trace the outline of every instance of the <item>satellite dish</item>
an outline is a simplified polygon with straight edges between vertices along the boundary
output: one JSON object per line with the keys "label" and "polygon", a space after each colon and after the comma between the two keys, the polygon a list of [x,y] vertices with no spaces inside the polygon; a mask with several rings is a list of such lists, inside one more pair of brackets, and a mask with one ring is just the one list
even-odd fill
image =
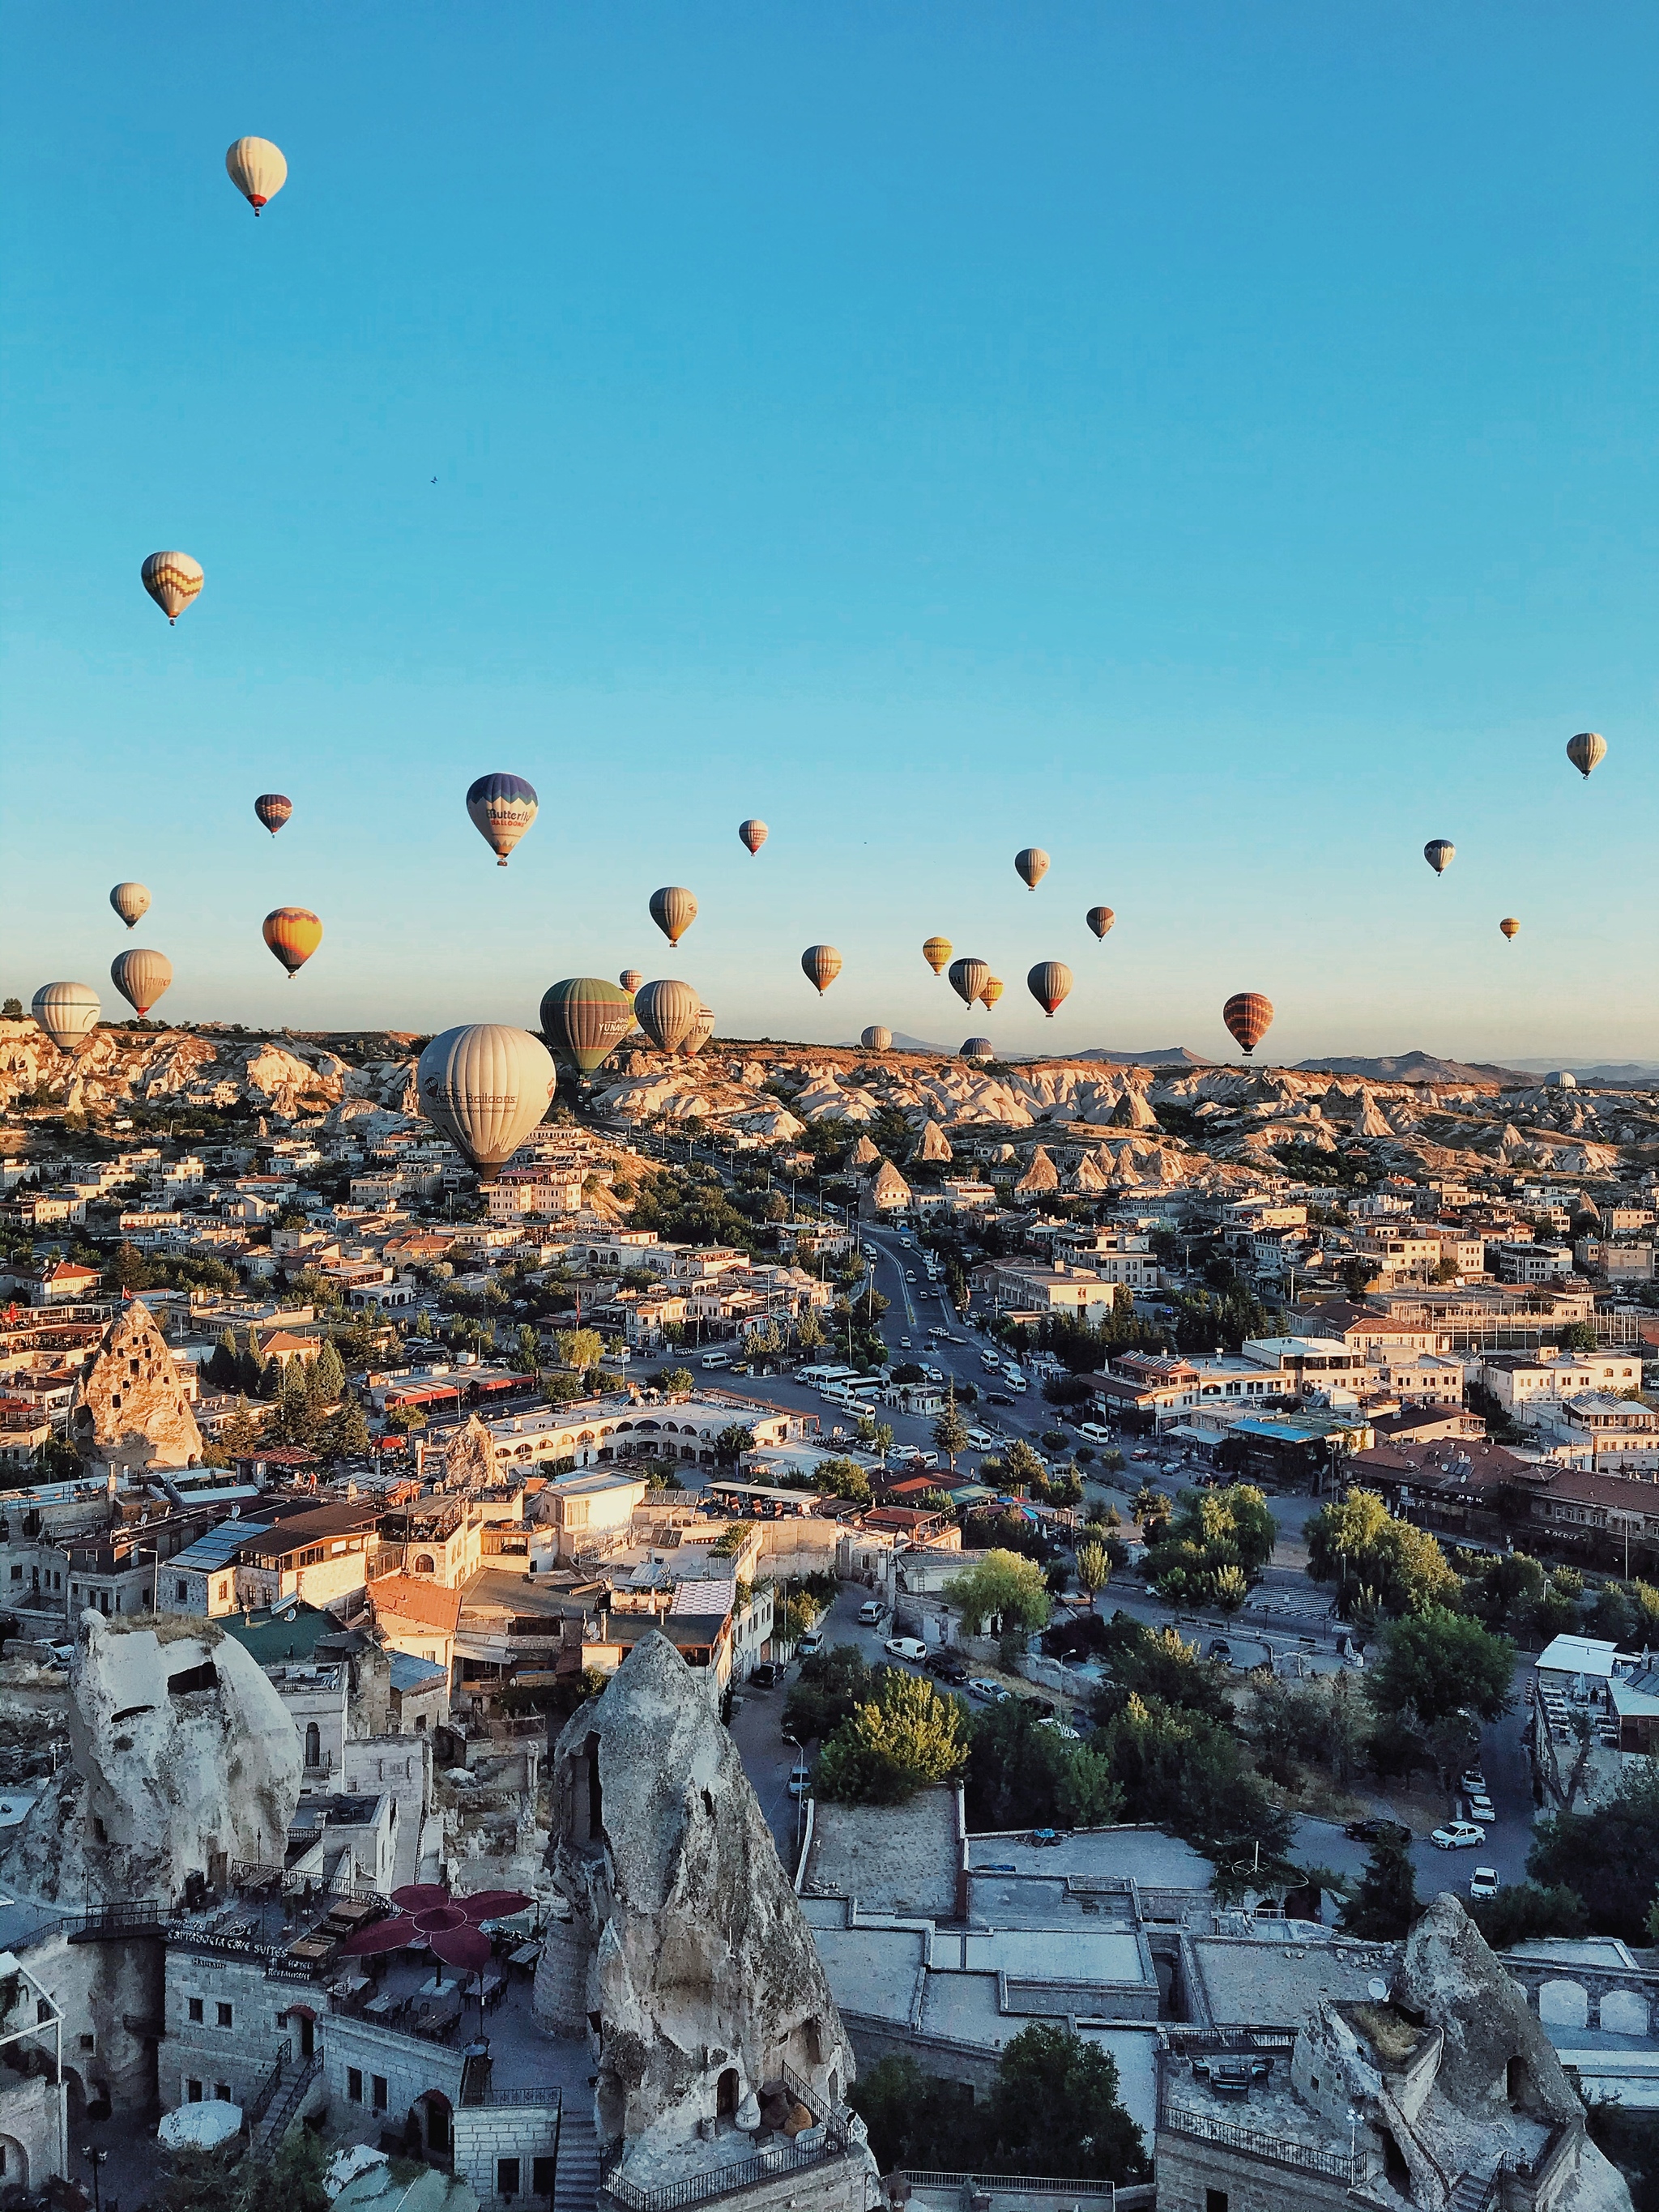
{"label": "satellite dish", "polygon": [[1367,1982],[1368,1996],[1375,2002],[1382,2002],[1387,1998],[1389,1984],[1382,1977],[1373,1976]]}

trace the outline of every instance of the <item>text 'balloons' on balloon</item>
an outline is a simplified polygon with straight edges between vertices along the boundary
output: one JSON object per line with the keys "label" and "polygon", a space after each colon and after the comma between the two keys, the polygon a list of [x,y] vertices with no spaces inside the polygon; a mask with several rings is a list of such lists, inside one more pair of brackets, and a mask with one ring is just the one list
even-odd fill
{"label": "text 'balloons' on balloon", "polygon": [[258,820],[274,838],[290,818],[294,811],[292,801],[285,795],[278,793],[267,793],[258,795],[254,803],[254,811]]}
{"label": "text 'balloons' on balloon", "polygon": [[801,956],[800,963],[803,973],[822,996],[842,969],[842,959],[836,947],[825,944],[817,944],[807,947]]}
{"label": "text 'balloons' on balloon", "polygon": [[171,985],[173,973],[167,957],[155,951],[135,948],[120,953],[112,963],[110,974],[116,988],[143,1019],[151,1008]]}
{"label": "text 'balloons' on balloon", "polygon": [[1086,925],[1097,939],[1103,939],[1114,926],[1115,916],[1113,909],[1105,905],[1098,905],[1089,909],[1085,918]]}
{"label": "text 'balloons' on balloon", "polygon": [[244,137],[233,143],[224,156],[227,173],[235,187],[251,204],[256,216],[284,185],[288,173],[285,157],[274,143],[259,137]]}
{"label": "text 'balloons' on balloon", "polygon": [[1521,922],[1516,917],[1504,917],[1498,925],[1505,939],[1511,941],[1518,935],[1521,928]]}
{"label": "text 'balloons' on balloon", "polygon": [[1002,980],[993,975],[988,976],[980,994],[980,1000],[988,1011],[994,1009],[1006,992],[1006,986]]}
{"label": "text 'balloons' on balloon", "polygon": [[751,855],[756,854],[767,840],[769,833],[767,823],[757,818],[749,818],[738,824],[738,835]]}
{"label": "text 'balloons' on balloon", "polygon": [[109,895],[110,905],[130,931],[149,909],[151,903],[151,895],[146,886],[136,881],[125,881],[115,884]]}
{"label": "text 'balloons' on balloon", "polygon": [[696,920],[699,905],[693,893],[684,886],[669,885],[659,888],[650,896],[648,908],[651,918],[672,946],[677,945]]}
{"label": "text 'balloons' on balloon", "polygon": [[864,1048],[878,1052],[887,1052],[892,1046],[892,1032],[884,1025],[873,1024],[865,1028],[860,1034],[860,1044]]}
{"label": "text 'balloons' on balloon", "polygon": [[1049,855],[1042,849],[1033,847],[1022,849],[1015,857],[1014,865],[1017,872],[1030,890],[1034,890],[1050,868]]}
{"label": "text 'balloons' on balloon", "polygon": [[511,1025],[486,1023],[457,1026],[435,1036],[422,1053],[416,1074],[422,1109],[456,1146],[484,1182],[494,1180],[501,1166],[542,1121],[556,1088],[556,1069],[545,1047],[526,1031]]}
{"label": "text 'balloons' on balloon", "polygon": [[994,1048],[990,1040],[981,1036],[973,1036],[965,1040],[960,1049],[960,1058],[975,1060],[989,1060],[994,1057]]}
{"label": "text 'balloons' on balloon", "polygon": [[1423,849],[1424,858],[1437,877],[1442,876],[1455,856],[1455,848],[1450,840],[1437,838],[1428,842]]}
{"label": "text 'balloons' on balloon", "polygon": [[1568,758],[1586,781],[1606,755],[1607,750],[1606,740],[1595,732],[1583,732],[1574,735],[1565,747]]}
{"label": "text 'balloons' on balloon", "polygon": [[268,948],[287,970],[290,980],[317,950],[324,934],[323,925],[314,912],[295,906],[283,906],[270,911],[262,925],[262,933]]}
{"label": "text 'balloons' on balloon", "polygon": [[577,977],[557,981],[543,995],[539,1012],[542,1030],[562,1072],[587,1076],[595,1071],[634,1025],[632,995],[620,986],[593,977]]}
{"label": "text 'balloons' on balloon", "polygon": [[629,994],[631,1000],[644,980],[642,972],[635,968],[629,968],[620,972],[618,981],[621,988]]}
{"label": "text 'balloons' on balloon", "polygon": [[141,580],[146,591],[172,623],[201,592],[204,582],[204,571],[191,556],[179,551],[158,551],[146,557],[141,567]]}
{"label": "text 'balloons' on balloon", "polygon": [[941,936],[934,935],[925,940],[922,948],[923,956],[936,976],[944,971],[951,961],[953,948],[950,940]]}
{"label": "text 'balloons' on balloon", "polygon": [[506,867],[511,853],[536,819],[539,803],[534,788],[523,778],[504,772],[493,772],[479,777],[468,787],[465,802],[470,818],[497,857],[498,866]]}
{"label": "text 'balloons' on balloon", "polygon": [[635,1016],[647,1039],[660,1051],[673,1054],[692,1032],[702,1008],[699,994],[690,985],[678,979],[660,979],[644,983],[636,990],[634,1001]]}
{"label": "text 'balloons' on balloon", "polygon": [[1028,973],[1028,988],[1049,1019],[1073,988],[1073,973],[1065,963],[1055,960],[1036,963]]}
{"label": "text 'balloons' on balloon", "polygon": [[1249,1056],[1273,1022],[1275,1010],[1265,995],[1252,991],[1232,994],[1223,1007],[1223,1022],[1246,1056]]}
{"label": "text 'balloons' on balloon", "polygon": [[40,1028],[60,1050],[71,1051],[91,1032],[100,1018],[100,1006],[97,995],[88,984],[63,980],[42,986],[33,995],[30,1012]]}
{"label": "text 'balloons' on balloon", "polygon": [[690,1060],[700,1054],[713,1036],[716,1018],[707,1004],[700,1003],[696,1018],[680,1048],[683,1056]]}
{"label": "text 'balloons' on balloon", "polygon": [[949,982],[964,1005],[971,1006],[978,1000],[992,977],[988,962],[974,957],[964,957],[953,962],[949,969]]}

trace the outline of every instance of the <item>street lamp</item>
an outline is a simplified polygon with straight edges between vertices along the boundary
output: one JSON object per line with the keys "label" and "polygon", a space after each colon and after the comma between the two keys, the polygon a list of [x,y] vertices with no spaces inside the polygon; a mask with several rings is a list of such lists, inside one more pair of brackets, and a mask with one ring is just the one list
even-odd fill
{"label": "street lamp", "polygon": [[82,2155],[90,2166],[92,2172],[94,2212],[101,2212],[100,2181],[100,2168],[110,2154],[108,2151],[92,2145],[82,2147]]}

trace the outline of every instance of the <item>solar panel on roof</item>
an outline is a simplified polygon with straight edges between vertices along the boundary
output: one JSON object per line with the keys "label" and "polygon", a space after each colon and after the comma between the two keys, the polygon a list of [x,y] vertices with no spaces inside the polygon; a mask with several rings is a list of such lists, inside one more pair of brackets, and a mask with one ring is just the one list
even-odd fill
{"label": "solar panel on roof", "polygon": [[272,1524],[254,1523],[239,1520],[226,1522],[205,1533],[167,1564],[173,1568],[197,1569],[211,1571],[226,1565],[248,1538],[268,1533]]}

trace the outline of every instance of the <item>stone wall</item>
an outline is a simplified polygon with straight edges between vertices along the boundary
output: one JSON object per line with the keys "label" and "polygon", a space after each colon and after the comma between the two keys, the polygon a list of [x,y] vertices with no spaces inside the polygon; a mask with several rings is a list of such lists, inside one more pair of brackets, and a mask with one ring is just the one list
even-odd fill
{"label": "stone wall", "polygon": [[417,1881],[422,1849],[423,1824],[431,1810],[432,1748],[429,1734],[347,1738],[343,1750],[342,1788],[349,1794],[386,1794],[394,1799],[395,1885]]}
{"label": "stone wall", "polygon": [[860,2075],[887,2057],[910,2057],[927,2073],[969,2087],[977,2097],[988,2094],[996,2080],[1000,2052],[988,2045],[971,2045],[913,2031],[897,2022],[842,2010],[842,2018],[851,2040]]}
{"label": "stone wall", "polygon": [[[267,1978],[263,1961],[173,1946],[166,1953],[165,2036],[158,2059],[160,2102],[164,2112],[189,2101],[189,2081],[200,2081],[203,2099],[212,2099],[222,2084],[229,2087],[232,2101],[245,2106],[268,2075],[287,2038],[297,2054],[302,2043],[298,2021],[289,2015],[290,2005],[302,2004],[319,2013],[327,2007],[327,1996],[310,1985]],[[192,2002],[200,2006],[201,2020],[191,2019]],[[228,2022],[221,2019],[221,2006],[229,2007]]]}
{"label": "stone wall", "polygon": [[[874,2167],[862,2149],[809,2166],[787,2166],[749,2187],[720,2197],[720,2212],[787,2212],[787,2208],[811,2207],[811,2212],[865,2212],[866,2176],[873,2181]],[[596,2197],[597,2212],[630,2212],[630,2209],[601,2186]]]}
{"label": "stone wall", "polygon": [[[23,1962],[64,2018],[64,2062],[75,2067],[93,2101],[106,2094],[114,2112],[149,2119],[157,2109],[156,2042],[126,2025],[128,2021],[158,2023],[163,2014],[164,1955],[160,1939],[152,1936],[119,1942],[72,1944],[60,1928],[28,1948]],[[83,2034],[94,2039],[90,2052],[81,2043]],[[40,2048],[50,2049],[50,2039],[43,2035]]]}
{"label": "stone wall", "polygon": [[1346,2181],[1277,2165],[1219,2145],[1160,2130],[1156,2141],[1157,2205],[1159,2212],[1206,2212],[1214,2200],[1209,2192],[1221,2192],[1228,2212],[1346,2212],[1352,2201]]}
{"label": "stone wall", "polygon": [[[477,2196],[483,2212],[497,2212],[528,2196],[551,2196],[550,2182],[545,2192],[534,2190],[537,2160],[553,2160],[556,2155],[560,2115],[557,2105],[496,2105],[462,2106],[453,2114],[453,2166],[456,2175],[465,2179]],[[501,2191],[501,2160],[518,2161],[517,2191]]]}
{"label": "stone wall", "polygon": [[8,2073],[0,2078],[0,2190],[40,2192],[52,2178],[68,2179],[69,2151],[66,2090],[44,2075],[21,2077]]}
{"label": "stone wall", "polygon": [[[425,2041],[359,2018],[340,2015],[331,2018],[320,2031],[325,2077],[328,2087],[330,2132],[342,2140],[377,2142],[383,2127],[401,2134],[411,2108],[428,2093],[438,2093],[452,2108],[459,2107],[465,2059],[462,2050]],[[360,2079],[361,2096],[352,2096],[354,2072]]]}

